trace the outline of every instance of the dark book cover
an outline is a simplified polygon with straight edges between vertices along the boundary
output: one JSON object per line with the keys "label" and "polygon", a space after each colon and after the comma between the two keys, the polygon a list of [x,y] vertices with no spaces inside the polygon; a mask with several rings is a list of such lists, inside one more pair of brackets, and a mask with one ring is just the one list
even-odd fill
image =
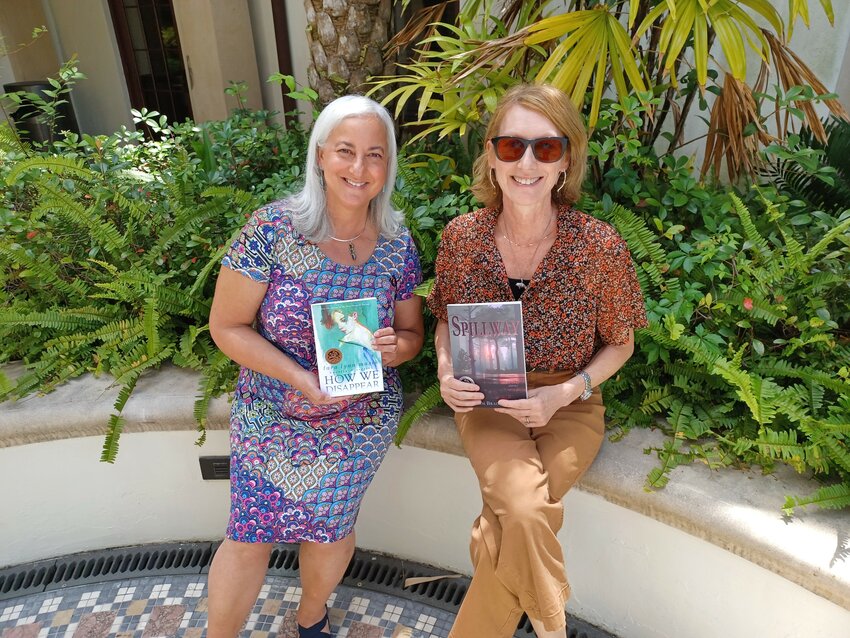
{"label": "dark book cover", "polygon": [[448,304],[447,309],[454,378],[477,384],[485,396],[482,407],[498,407],[499,399],[525,399],[527,394],[521,301],[507,302],[460,304]]}

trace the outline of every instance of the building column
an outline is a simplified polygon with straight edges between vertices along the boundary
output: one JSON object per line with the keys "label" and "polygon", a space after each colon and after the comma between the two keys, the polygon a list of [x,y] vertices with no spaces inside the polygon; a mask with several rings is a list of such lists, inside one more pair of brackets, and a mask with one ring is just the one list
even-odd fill
{"label": "building column", "polygon": [[175,17],[188,80],[194,118],[198,122],[226,118],[230,110],[237,105],[235,99],[223,93],[231,81],[247,83],[247,91],[244,97],[249,108],[261,108],[262,103],[260,82],[248,4],[244,1],[230,0],[180,0],[173,3]]}

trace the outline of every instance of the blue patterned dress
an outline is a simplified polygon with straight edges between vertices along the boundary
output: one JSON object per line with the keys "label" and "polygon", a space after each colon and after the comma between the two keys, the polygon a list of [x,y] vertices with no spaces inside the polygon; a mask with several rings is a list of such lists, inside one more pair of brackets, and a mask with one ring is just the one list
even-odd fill
{"label": "blue patterned dress", "polygon": [[[231,415],[231,515],[226,536],[239,542],[336,542],[352,532],[363,496],[393,439],[402,407],[401,385],[395,368],[384,368],[385,391],[343,398],[340,403],[322,406],[313,405],[298,391],[283,382],[243,367],[240,372]],[[380,236],[373,254],[365,264],[348,266],[334,262],[294,229],[283,201],[256,210],[222,261],[224,266],[269,286],[257,315],[257,331],[305,369],[317,371],[310,306],[313,302],[370,297],[377,297],[380,327],[393,325],[395,302],[409,299],[422,279],[418,254],[407,229],[393,240]]]}

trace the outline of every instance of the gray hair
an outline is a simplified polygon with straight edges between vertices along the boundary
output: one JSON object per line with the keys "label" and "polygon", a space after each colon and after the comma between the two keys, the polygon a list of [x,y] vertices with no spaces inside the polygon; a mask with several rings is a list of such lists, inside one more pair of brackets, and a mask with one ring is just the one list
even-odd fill
{"label": "gray hair", "polygon": [[327,201],[322,179],[322,172],[318,164],[318,149],[323,146],[336,127],[346,118],[369,116],[378,118],[385,128],[388,146],[386,183],[383,189],[369,204],[369,219],[381,234],[388,238],[394,238],[399,234],[403,217],[402,213],[394,209],[391,201],[397,174],[397,151],[394,124],[387,110],[375,101],[360,95],[350,95],[335,99],[326,106],[315,121],[309,141],[305,171],[305,180],[303,188],[288,199],[294,228],[312,242],[319,242],[328,238],[332,230],[326,209]]}

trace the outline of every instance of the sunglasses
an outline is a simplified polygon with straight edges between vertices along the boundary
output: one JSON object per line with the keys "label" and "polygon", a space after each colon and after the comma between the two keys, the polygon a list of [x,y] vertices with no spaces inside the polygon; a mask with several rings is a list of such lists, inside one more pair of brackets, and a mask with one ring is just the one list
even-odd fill
{"label": "sunglasses", "polygon": [[556,162],[563,158],[569,146],[569,139],[565,137],[548,137],[529,139],[511,136],[496,136],[490,140],[494,147],[496,157],[500,160],[506,162],[513,162],[521,160],[530,144],[535,159],[544,163],[551,163]]}

